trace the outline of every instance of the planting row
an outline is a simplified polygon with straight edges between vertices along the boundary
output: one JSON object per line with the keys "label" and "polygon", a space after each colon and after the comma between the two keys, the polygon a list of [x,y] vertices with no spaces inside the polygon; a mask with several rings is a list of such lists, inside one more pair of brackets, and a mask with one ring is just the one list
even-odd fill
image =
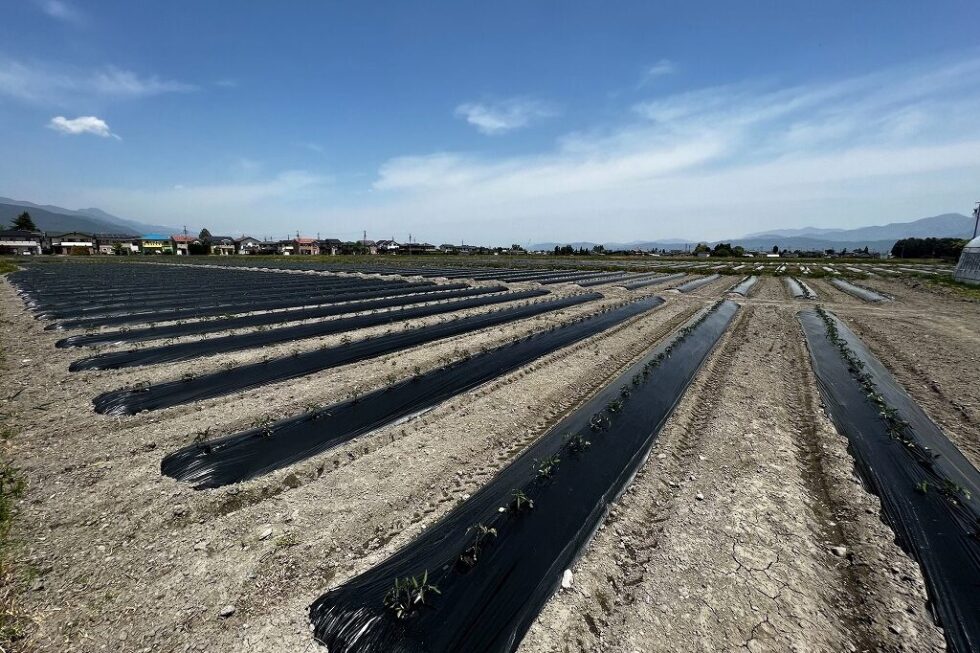
{"label": "planting row", "polygon": [[351,330],[396,323],[412,319],[444,314],[466,309],[537,297],[549,293],[542,288],[508,293],[485,295],[437,303],[432,303],[401,309],[354,315],[350,317],[318,321],[265,330],[260,330],[220,337],[125,351],[111,352],[80,359],[71,364],[70,370],[112,369],[186,360],[192,358],[230,352],[346,332]]}
{"label": "planting row", "polygon": [[[95,410],[100,413],[119,415],[159,409],[215,397],[315,373],[347,364],[388,354],[449,337],[461,335],[559,310],[601,298],[598,293],[575,295],[512,307],[410,330],[405,330],[348,343],[195,376],[187,376],[178,380],[103,393],[94,399]],[[540,291],[527,291],[496,296],[503,301],[529,296]],[[326,326],[347,319],[313,325]]]}
{"label": "planting row", "polygon": [[386,561],[324,594],[309,608],[316,639],[334,653],[461,651],[508,653],[517,649],[528,628],[597,529],[609,508],[645,460],[658,433],[739,307],[726,300],[703,312],[663,344],[651,351],[583,406],[558,423],[484,487]]}
{"label": "planting row", "polygon": [[933,608],[951,651],[963,652],[980,650],[980,611],[976,600],[980,581],[980,473],[897,383],[854,333],[832,314],[819,308],[802,312],[800,316],[818,383],[828,413],[840,432],[847,437],[861,475],[871,490],[880,497],[884,514],[902,545],[922,568]]}
{"label": "planting row", "polygon": [[559,326],[471,356],[447,366],[428,371],[374,392],[329,406],[316,408],[279,422],[260,426],[244,432],[193,444],[166,457],[162,464],[163,474],[192,483],[198,488],[215,487],[249,479],[289,465],[399,420],[420,414],[456,396],[553,352],[600,333],[661,305],[663,300],[656,297],[647,297]]}

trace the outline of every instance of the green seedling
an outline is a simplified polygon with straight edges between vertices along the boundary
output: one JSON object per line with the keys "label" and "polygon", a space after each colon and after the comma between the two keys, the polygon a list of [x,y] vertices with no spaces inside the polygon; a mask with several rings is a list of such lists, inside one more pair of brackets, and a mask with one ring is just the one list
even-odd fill
{"label": "green seedling", "polygon": [[566,439],[567,447],[572,453],[579,454],[585,451],[592,443],[579,434],[567,434]]}
{"label": "green seedling", "polygon": [[512,511],[516,513],[522,513],[530,510],[534,508],[533,500],[528,497],[522,490],[517,489],[512,492],[512,500],[510,506]]}
{"label": "green seedling", "polygon": [[534,459],[534,466],[538,480],[550,479],[557,468],[560,461],[559,455],[555,454],[541,460]]}
{"label": "green seedling", "polygon": [[427,599],[430,594],[442,594],[437,586],[428,582],[428,573],[426,570],[421,577],[412,576],[396,579],[393,586],[384,597],[384,605],[393,611],[397,619],[406,619],[416,614],[418,610],[427,605]]}
{"label": "green seedling", "polygon": [[468,531],[475,531],[474,538],[460,556],[458,560],[460,566],[466,569],[470,569],[475,566],[484,547],[488,542],[497,536],[497,532],[495,528],[488,527],[480,522],[469,528]]}

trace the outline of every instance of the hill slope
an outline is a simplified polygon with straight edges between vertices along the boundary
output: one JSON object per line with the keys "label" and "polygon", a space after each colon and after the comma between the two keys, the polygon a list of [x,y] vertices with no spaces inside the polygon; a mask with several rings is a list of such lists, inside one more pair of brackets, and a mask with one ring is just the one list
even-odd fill
{"label": "hill slope", "polygon": [[152,225],[118,217],[96,208],[73,210],[51,205],[40,205],[29,202],[0,197],[0,226],[7,228],[15,217],[26,210],[31,216],[36,225],[43,231],[58,233],[77,231],[85,233],[124,233],[136,235],[160,232],[167,234],[179,232],[173,226]]}

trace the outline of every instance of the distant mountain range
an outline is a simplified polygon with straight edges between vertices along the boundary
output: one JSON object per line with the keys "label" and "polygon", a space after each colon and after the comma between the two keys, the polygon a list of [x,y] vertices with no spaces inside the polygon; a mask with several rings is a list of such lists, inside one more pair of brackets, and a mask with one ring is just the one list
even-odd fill
{"label": "distant mountain range", "polygon": [[132,220],[118,217],[96,208],[73,210],[51,205],[43,205],[0,197],[0,224],[6,229],[13,219],[26,210],[40,230],[52,233],[78,232],[89,233],[122,233],[134,235],[141,235],[149,233],[158,233],[171,234],[180,232],[174,227],[168,226],[147,224]]}
{"label": "distant mountain range", "polygon": [[[898,239],[913,237],[941,237],[970,238],[973,232],[974,219],[961,214],[952,213],[918,219],[914,221],[848,229],[827,229],[810,227],[763,232],[717,241],[700,241],[712,246],[720,242],[730,243],[734,246],[741,246],[748,250],[771,250],[774,245],[782,249],[791,250],[862,249],[867,246],[871,251],[888,252]],[[646,251],[664,249],[668,250],[692,248],[699,242],[673,239],[652,241],[636,241],[625,243],[601,243],[608,250],[638,249]],[[552,250],[557,246],[570,245],[576,249],[583,248],[590,249],[598,243],[591,242],[551,243],[531,244],[531,250]]]}

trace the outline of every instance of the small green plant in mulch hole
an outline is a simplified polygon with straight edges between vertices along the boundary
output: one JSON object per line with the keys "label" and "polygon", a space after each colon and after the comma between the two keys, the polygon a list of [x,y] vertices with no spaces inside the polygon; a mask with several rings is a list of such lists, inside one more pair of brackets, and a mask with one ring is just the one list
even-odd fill
{"label": "small green plant in mulch hole", "polygon": [[384,606],[393,611],[397,619],[407,619],[414,615],[422,608],[429,605],[428,601],[431,594],[442,594],[437,586],[428,582],[428,572],[426,571],[420,576],[410,576],[396,579],[393,586],[384,597]]}
{"label": "small green plant in mulch hole", "polygon": [[458,566],[464,571],[471,569],[475,566],[485,546],[497,536],[497,529],[478,523],[469,528],[468,531],[474,531],[474,538],[458,558]]}
{"label": "small green plant in mulch hole", "polygon": [[512,492],[512,499],[510,503],[510,508],[513,513],[522,513],[532,510],[534,506],[533,500],[528,497],[522,490],[517,489]]}
{"label": "small green plant in mulch hole", "polygon": [[624,398],[628,398],[631,394],[632,392],[629,386],[625,385],[621,387],[620,392],[620,396]]}
{"label": "small green plant in mulch hole", "polygon": [[607,410],[611,413],[616,413],[620,412],[623,408],[623,402],[617,399],[610,402],[607,406]]}
{"label": "small green plant in mulch hole", "polygon": [[543,480],[550,479],[560,463],[559,455],[555,454],[541,460],[535,459],[534,462],[534,467],[536,475],[539,480]]}
{"label": "small green plant in mulch hole", "polygon": [[922,494],[928,493],[929,489],[929,483],[924,480],[915,485],[916,491]]}
{"label": "small green plant in mulch hole", "polygon": [[597,412],[590,418],[589,425],[593,431],[599,431],[607,429],[610,425],[610,418],[602,412]]}
{"label": "small green plant in mulch hole", "polygon": [[579,454],[585,451],[592,443],[580,434],[569,434],[565,436],[567,447],[569,451],[575,454]]}

